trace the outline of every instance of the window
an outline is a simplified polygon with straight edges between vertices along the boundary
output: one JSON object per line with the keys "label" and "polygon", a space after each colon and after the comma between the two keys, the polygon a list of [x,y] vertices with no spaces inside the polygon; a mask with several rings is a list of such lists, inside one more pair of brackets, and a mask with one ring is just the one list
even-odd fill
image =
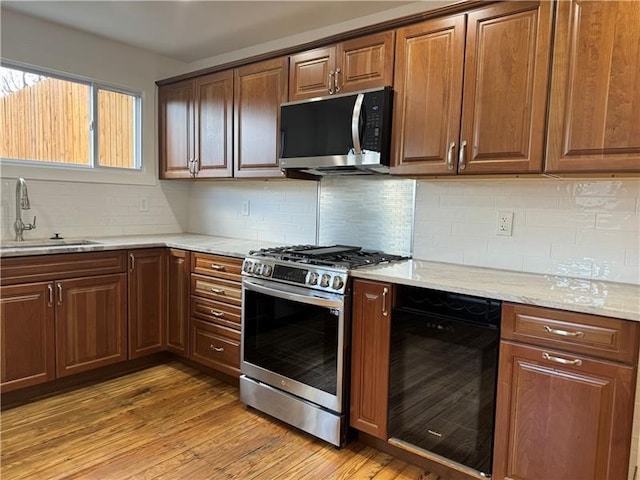
{"label": "window", "polygon": [[140,141],[140,121],[141,95],[83,80],[50,75],[3,64],[0,68],[0,158],[22,162],[54,164],[82,168],[141,169]]}

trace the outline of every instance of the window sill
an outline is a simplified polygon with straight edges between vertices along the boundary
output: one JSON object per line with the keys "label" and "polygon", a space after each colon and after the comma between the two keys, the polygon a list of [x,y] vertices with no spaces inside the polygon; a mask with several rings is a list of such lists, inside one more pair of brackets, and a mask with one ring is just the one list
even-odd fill
{"label": "window sill", "polygon": [[20,163],[9,160],[0,160],[0,178],[15,178],[22,177],[26,179],[90,183],[136,185],[158,185],[156,169],[152,168],[147,171],[144,167],[140,170],[133,170],[101,168],[95,169],[90,168],[82,169],[57,165],[44,165]]}

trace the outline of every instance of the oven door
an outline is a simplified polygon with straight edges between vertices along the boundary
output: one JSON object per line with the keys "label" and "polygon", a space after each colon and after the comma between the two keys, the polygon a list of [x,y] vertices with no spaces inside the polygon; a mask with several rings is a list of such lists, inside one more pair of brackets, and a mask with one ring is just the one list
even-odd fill
{"label": "oven door", "polygon": [[344,413],[344,385],[345,355],[347,343],[344,296],[280,284],[276,282],[243,278],[241,372],[248,377],[297,396],[337,413]]}

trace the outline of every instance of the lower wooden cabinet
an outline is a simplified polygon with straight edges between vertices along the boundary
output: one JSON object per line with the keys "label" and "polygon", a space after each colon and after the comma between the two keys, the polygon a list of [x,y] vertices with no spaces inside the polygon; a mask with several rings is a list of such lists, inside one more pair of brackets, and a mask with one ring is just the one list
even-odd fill
{"label": "lower wooden cabinet", "polygon": [[233,377],[240,377],[241,300],[241,270],[242,260],[237,258],[199,253],[192,253],[191,262],[191,289],[190,312],[191,318],[190,359]]}
{"label": "lower wooden cabinet", "polygon": [[[527,338],[532,343],[541,342],[547,345],[539,345],[503,340],[500,348],[494,449],[493,478],[515,480],[618,480],[626,478],[628,468],[638,348],[639,324],[589,315],[573,314],[543,308],[503,304],[503,337]],[[605,343],[609,344],[607,355],[619,356],[619,361],[593,357],[582,352],[588,347],[597,352]],[[627,356],[628,348],[618,348],[626,344],[636,353]]]}
{"label": "lower wooden cabinet", "polygon": [[192,327],[192,360],[208,366],[231,376],[235,377],[239,376],[240,363],[240,332],[236,330],[200,320],[194,320]]}
{"label": "lower wooden cabinet", "polygon": [[127,274],[116,274],[65,280],[55,282],[56,298],[56,334],[57,378],[123,361],[127,359],[127,306]]}
{"label": "lower wooden cabinet", "polygon": [[356,279],[353,284],[352,335],[350,425],[361,431],[387,441],[389,361],[392,285],[388,284]]}
{"label": "lower wooden cabinet", "polygon": [[166,347],[168,351],[184,357],[188,357],[189,347],[189,294],[190,272],[190,251],[169,249],[167,253],[167,290]]}
{"label": "lower wooden cabinet", "polygon": [[129,267],[128,324],[129,358],[131,359],[159,352],[165,349],[166,289],[166,257],[165,248],[155,248],[151,249],[133,250],[129,252]]}
{"label": "lower wooden cabinet", "polygon": [[1,371],[0,384],[2,393],[45,382],[55,378],[55,336],[53,290],[53,282],[43,282],[0,287],[0,333]]}

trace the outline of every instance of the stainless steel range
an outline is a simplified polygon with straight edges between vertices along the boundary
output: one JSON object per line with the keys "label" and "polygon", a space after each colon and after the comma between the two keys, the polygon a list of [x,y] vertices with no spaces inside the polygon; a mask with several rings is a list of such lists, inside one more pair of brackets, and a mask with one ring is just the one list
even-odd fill
{"label": "stainless steel range", "polygon": [[319,247],[306,245],[253,251],[245,258],[243,266],[242,336],[241,359],[240,400],[244,403],[338,446],[344,445],[346,439],[348,402],[348,367],[350,336],[350,306],[351,284],[348,274],[350,269],[407,258],[362,249],[358,247],[336,245],[327,247]]}

